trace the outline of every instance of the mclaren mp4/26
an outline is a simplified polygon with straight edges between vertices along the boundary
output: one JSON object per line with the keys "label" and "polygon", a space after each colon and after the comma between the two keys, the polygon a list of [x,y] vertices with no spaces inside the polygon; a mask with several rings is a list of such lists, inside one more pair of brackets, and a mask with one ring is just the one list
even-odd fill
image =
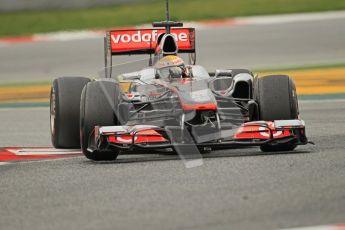
{"label": "mclaren mp4/26", "polygon": [[[188,152],[191,147],[201,152],[217,149],[233,148],[237,146],[259,146],[263,152],[288,151],[294,150],[298,145],[308,144],[305,132],[305,122],[299,119],[298,101],[294,82],[289,76],[280,75],[257,77],[250,70],[229,68],[215,71],[211,74],[195,63],[195,29],[182,27],[182,23],[168,21],[153,23],[153,29],[116,30],[108,31],[104,39],[105,61],[104,77],[94,80],[82,77],[63,77],[54,80],[51,90],[50,106],[52,143],[57,148],[81,148],[86,157],[93,160],[115,160],[122,151],[135,151],[139,149],[169,149]],[[112,66],[113,55],[133,55],[135,54],[146,54],[150,55],[145,68],[119,74],[113,74],[119,68]],[[189,55],[189,63],[185,63],[180,56],[181,52]]]}

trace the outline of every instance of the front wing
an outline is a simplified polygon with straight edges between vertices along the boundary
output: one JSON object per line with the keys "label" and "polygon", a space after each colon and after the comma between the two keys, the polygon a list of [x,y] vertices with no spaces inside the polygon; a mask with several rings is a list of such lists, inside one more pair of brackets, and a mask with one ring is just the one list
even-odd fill
{"label": "front wing", "polygon": [[[96,151],[115,151],[124,150],[147,149],[151,149],[172,148],[183,145],[193,145],[202,148],[206,147],[214,149],[225,148],[232,148],[238,146],[258,146],[266,144],[279,145],[279,144],[292,143],[299,145],[304,145],[309,143],[305,133],[305,123],[301,120],[278,120],[274,121],[258,121],[245,123],[233,130],[220,130],[213,133],[212,138],[204,139],[189,131],[186,137],[185,131],[181,130],[181,127],[161,127],[146,125],[124,126],[96,126],[89,140],[89,146],[88,150],[91,152]],[[212,133],[211,129],[208,133]]]}

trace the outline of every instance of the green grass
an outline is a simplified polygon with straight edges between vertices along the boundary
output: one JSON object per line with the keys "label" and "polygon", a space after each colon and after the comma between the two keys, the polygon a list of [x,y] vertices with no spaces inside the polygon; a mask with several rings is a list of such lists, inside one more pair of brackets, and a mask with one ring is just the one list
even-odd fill
{"label": "green grass", "polygon": [[49,107],[49,102],[9,102],[11,103],[4,102],[0,102],[0,109],[7,108],[24,108],[41,107]]}
{"label": "green grass", "polygon": [[300,100],[317,100],[315,101],[324,100],[332,100],[341,99],[341,100],[345,99],[345,94],[343,93],[337,93],[335,94],[323,94],[305,95],[299,95],[298,98]]}
{"label": "green grass", "polygon": [[[4,36],[25,35],[63,30],[71,30],[107,28],[123,26],[130,26],[164,19],[164,5],[163,0],[150,0],[145,3],[141,3],[121,5],[115,5],[110,7],[75,10],[34,11],[7,13],[0,13],[0,36]],[[185,21],[192,20],[211,19],[244,16],[274,14],[304,12],[310,12],[334,10],[341,10],[345,9],[345,0],[241,0],[171,0],[171,15],[174,20],[180,20]]]}

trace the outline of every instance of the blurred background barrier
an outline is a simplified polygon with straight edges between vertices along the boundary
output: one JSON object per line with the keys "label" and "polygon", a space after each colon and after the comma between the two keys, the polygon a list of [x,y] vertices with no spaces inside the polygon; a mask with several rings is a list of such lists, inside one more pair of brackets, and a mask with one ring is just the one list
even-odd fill
{"label": "blurred background barrier", "polygon": [[57,1],[43,0],[0,0],[0,12],[22,11],[27,10],[37,10],[60,9],[74,9],[94,7],[98,7],[111,5],[124,3],[143,2],[146,0],[61,0]]}
{"label": "blurred background barrier", "polygon": [[[0,0],[0,37],[4,37],[61,31],[98,29],[133,26],[145,24],[164,19],[164,0],[62,0],[58,1],[54,0]],[[345,0],[282,0],[278,1],[274,0],[195,0],[171,0],[170,6],[171,10],[171,19],[178,21],[193,21],[223,19],[248,16],[269,15],[315,12],[334,11],[345,10]],[[299,18],[304,17],[300,15]]]}
{"label": "blurred background barrier", "polygon": [[[345,65],[339,65],[341,66],[310,67],[305,69],[273,70],[259,71],[254,72],[260,76],[264,76],[274,74],[286,74],[292,77],[297,87],[297,92],[300,97],[298,99],[332,98],[344,98],[345,88],[345,83],[344,79],[345,73]],[[40,105],[48,105],[50,92],[51,82],[47,81],[48,82],[29,82],[25,84],[0,84],[0,108],[15,104],[22,102]],[[324,95],[321,98],[320,95]]]}
{"label": "blurred background barrier", "polygon": [[[291,75],[296,82],[298,94],[308,99],[320,94],[324,98],[345,98],[345,45],[344,40],[345,0],[211,0],[171,0],[171,16],[173,20],[190,21],[197,29],[198,64],[205,66],[211,72],[218,68],[246,68],[259,71],[261,75],[279,73]],[[30,106],[37,105],[48,105],[50,87],[52,79],[66,75],[96,77],[99,69],[103,67],[103,31],[110,28],[129,27],[164,19],[164,0],[54,0],[0,0],[0,107],[10,107],[24,102]],[[124,57],[117,63],[126,62],[131,59]]]}

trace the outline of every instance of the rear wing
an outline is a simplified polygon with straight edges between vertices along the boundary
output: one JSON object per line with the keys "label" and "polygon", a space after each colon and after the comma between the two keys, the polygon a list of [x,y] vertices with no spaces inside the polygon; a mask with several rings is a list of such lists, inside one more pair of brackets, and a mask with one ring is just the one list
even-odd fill
{"label": "rear wing", "polygon": [[[108,31],[104,39],[105,57],[105,67],[108,67],[112,65],[112,56],[119,55],[125,55],[146,54],[150,55],[155,53],[160,35],[164,34],[166,30],[164,29],[156,29],[125,29]],[[178,47],[178,53],[184,53],[195,54],[195,28],[171,28],[170,33],[175,37]]]}
{"label": "rear wing", "polygon": [[[106,35],[106,40],[109,45],[108,49],[109,48],[111,52],[111,55],[120,55],[143,54],[153,54],[157,46],[157,40],[160,35],[165,33],[165,29],[131,29],[129,30],[118,30],[108,31]],[[195,28],[171,28],[171,33],[176,39],[180,53],[195,53]]]}

